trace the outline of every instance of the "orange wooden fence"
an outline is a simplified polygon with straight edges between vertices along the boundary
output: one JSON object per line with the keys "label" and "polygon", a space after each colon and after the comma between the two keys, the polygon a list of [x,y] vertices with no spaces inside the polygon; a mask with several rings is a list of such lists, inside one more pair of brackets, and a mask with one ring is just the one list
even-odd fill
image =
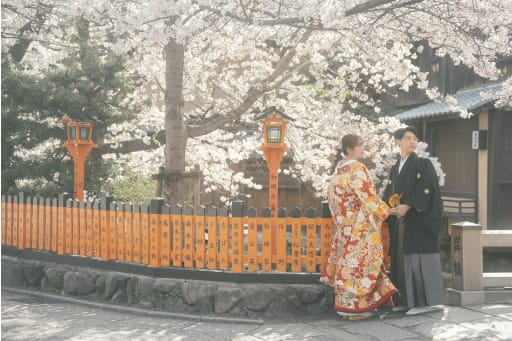
{"label": "orange wooden fence", "polygon": [[246,216],[242,216],[244,202],[234,202],[232,208],[200,207],[195,211],[191,206],[171,208],[160,199],[152,200],[150,205],[117,204],[107,197],[95,202],[75,201],[62,195],[57,198],[26,197],[21,193],[16,196],[2,196],[1,207],[2,211],[1,232],[2,244],[24,249],[33,249],[121,262],[145,264],[151,267],[180,267],[238,272],[272,271],[287,272],[319,272],[331,242],[332,223],[326,202],[322,204],[322,211],[319,218],[315,209],[309,208],[304,214],[299,208],[293,210],[288,218],[284,209],[278,209],[278,217],[270,217],[270,209],[266,207],[258,217],[256,208],[249,208]]}

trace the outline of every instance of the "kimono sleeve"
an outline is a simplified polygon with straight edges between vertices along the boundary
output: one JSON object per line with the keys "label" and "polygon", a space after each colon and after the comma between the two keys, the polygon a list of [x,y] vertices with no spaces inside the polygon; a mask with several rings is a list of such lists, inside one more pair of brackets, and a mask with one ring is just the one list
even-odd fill
{"label": "kimono sleeve", "polygon": [[384,220],[388,217],[390,209],[388,205],[380,199],[376,193],[375,185],[370,177],[367,169],[363,166],[355,171],[353,185],[353,189],[355,193],[364,206],[365,206],[380,220]]}
{"label": "kimono sleeve", "polygon": [[420,213],[424,213],[428,211],[432,202],[432,195],[435,195],[438,181],[437,175],[432,163],[429,159],[421,159],[417,161],[422,163],[419,165],[416,176],[417,180],[415,183],[412,194],[406,203]]}

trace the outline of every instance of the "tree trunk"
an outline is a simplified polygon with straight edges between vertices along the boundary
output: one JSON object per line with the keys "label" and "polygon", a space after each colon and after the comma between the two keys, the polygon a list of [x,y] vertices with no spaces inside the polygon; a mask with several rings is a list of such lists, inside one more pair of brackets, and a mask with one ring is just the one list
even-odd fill
{"label": "tree trunk", "polygon": [[172,38],[164,48],[166,65],[165,74],[166,81],[165,108],[165,123],[166,129],[165,158],[164,179],[162,189],[162,197],[172,206],[176,204],[182,204],[185,198],[186,191],[185,180],[182,176],[185,170],[185,153],[188,136],[185,125],[183,109],[184,104],[183,95],[184,50],[184,45],[176,43],[176,39]]}

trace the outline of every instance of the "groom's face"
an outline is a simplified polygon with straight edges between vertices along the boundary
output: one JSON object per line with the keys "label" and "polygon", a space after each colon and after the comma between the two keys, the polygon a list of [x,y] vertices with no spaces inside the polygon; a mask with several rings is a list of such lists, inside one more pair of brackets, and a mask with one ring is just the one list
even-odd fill
{"label": "groom's face", "polygon": [[407,131],[400,140],[397,140],[397,143],[402,153],[409,154],[415,151],[416,149],[418,140],[415,134]]}

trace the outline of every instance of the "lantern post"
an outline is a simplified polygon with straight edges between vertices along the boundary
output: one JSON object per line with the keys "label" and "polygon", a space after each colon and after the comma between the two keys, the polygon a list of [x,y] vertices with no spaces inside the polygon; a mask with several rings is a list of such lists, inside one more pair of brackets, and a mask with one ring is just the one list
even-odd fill
{"label": "lantern post", "polygon": [[[263,142],[260,148],[263,152],[269,169],[269,198],[268,202],[272,217],[276,217],[278,206],[278,189],[279,187],[278,176],[280,165],[284,155],[288,151],[288,147],[284,142],[286,131],[286,126],[287,120],[294,120],[274,107],[271,107],[262,114],[258,119],[263,119]],[[272,253],[276,254],[276,243],[277,233],[276,226],[272,225]]]}
{"label": "lantern post", "polygon": [[91,122],[73,121],[66,113],[60,121],[65,125],[67,134],[67,141],[61,146],[67,148],[68,152],[72,158],[74,165],[74,198],[77,200],[84,200],[85,161],[91,150],[97,146],[92,140],[93,123]]}

